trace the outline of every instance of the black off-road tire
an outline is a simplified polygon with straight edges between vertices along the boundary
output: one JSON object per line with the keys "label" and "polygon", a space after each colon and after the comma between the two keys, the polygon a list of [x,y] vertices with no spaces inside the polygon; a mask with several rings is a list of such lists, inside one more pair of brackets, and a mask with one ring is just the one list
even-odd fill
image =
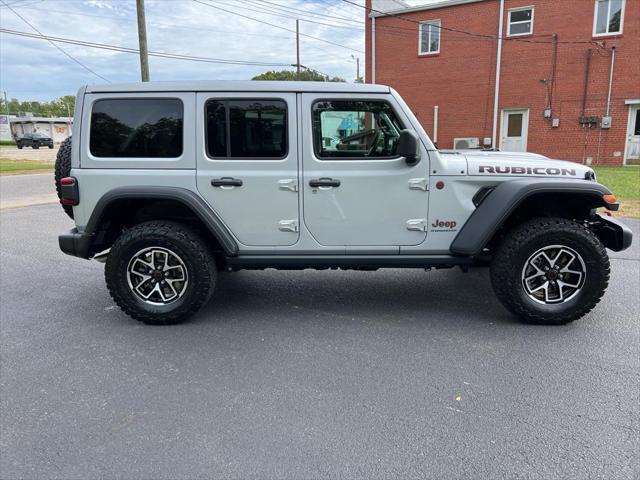
{"label": "black off-road tire", "polygon": [[16,145],[18,149],[22,149],[23,147],[24,146],[20,143],[16,143]]}
{"label": "black off-road tire", "polygon": [[[180,323],[199,311],[209,300],[214,290],[217,272],[214,257],[204,240],[193,230],[181,224],[167,221],[152,221],[137,225],[125,231],[112,246],[105,267],[105,278],[108,289],[115,303],[126,313],[135,319],[151,325],[166,325]],[[166,305],[150,305],[137,296],[129,285],[127,274],[129,263],[136,253],[148,247],[158,247],[170,250],[181,258],[187,270],[188,281],[183,295],[175,301]]]}
{"label": "black off-road tire", "polygon": [[[561,218],[537,218],[516,227],[508,234],[499,246],[493,257],[491,267],[491,281],[496,296],[507,309],[527,323],[549,325],[562,325],[578,319],[590,312],[601,299],[607,287],[610,274],[609,259],[605,248],[598,238],[588,228],[577,222]],[[539,303],[531,299],[525,290],[522,279],[523,269],[529,257],[540,249],[552,245],[563,245],[572,249],[580,255],[584,261],[586,272],[581,289],[564,303],[549,304]]]}
{"label": "black off-road tire", "polygon": [[32,148],[35,149],[39,149],[39,145],[34,143],[33,145],[32,143]]}
{"label": "black off-road tire", "polygon": [[68,136],[61,144],[56,157],[54,174],[56,190],[60,203],[66,214],[73,220],[73,210],[72,206],[62,204],[60,180],[65,177],[69,177],[71,170],[71,146],[72,138]]}

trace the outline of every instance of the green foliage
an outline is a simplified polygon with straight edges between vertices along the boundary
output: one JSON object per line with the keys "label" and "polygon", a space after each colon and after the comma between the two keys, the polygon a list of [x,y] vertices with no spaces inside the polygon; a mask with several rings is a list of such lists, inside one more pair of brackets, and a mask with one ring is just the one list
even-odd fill
{"label": "green foliage", "polygon": [[24,160],[14,160],[1,158],[0,161],[0,175],[9,174],[34,173],[39,173],[53,170],[54,166],[53,162],[48,162]]}
{"label": "green foliage", "polygon": [[337,82],[345,82],[344,78],[325,76],[313,70],[301,70],[299,79],[295,71],[282,70],[280,71],[268,71],[252,78],[252,80],[266,80],[289,81],[304,81]]}
{"label": "green foliage", "polygon": [[640,199],[640,168],[631,166],[627,167],[594,167],[597,177],[598,182],[608,187],[616,197],[623,200],[636,199]]}
{"label": "green foliage", "polygon": [[0,140],[0,146],[16,146],[16,142],[12,140]]}
{"label": "green foliage", "polygon": [[11,115],[20,115],[26,112],[31,112],[34,116],[51,117],[61,117],[74,116],[75,96],[71,95],[66,95],[48,102],[26,101],[20,101],[14,98],[5,103],[4,99],[0,98],[0,114],[6,114],[8,105],[8,110]]}

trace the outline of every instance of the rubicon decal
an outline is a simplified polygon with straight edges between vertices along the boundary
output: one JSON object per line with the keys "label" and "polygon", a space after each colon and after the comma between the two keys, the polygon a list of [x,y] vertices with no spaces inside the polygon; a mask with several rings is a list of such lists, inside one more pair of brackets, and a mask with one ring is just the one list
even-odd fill
{"label": "rubicon decal", "polygon": [[437,219],[431,224],[432,232],[437,232],[456,231],[457,222],[452,220],[441,220]]}
{"label": "rubicon decal", "polygon": [[576,176],[576,170],[571,168],[543,167],[504,166],[479,166],[479,174],[502,174],[525,175],[537,175],[560,176]]}

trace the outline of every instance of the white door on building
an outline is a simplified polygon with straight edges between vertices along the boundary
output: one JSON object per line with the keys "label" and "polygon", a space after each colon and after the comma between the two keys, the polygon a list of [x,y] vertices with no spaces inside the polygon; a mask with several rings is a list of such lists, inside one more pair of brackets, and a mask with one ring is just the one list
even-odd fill
{"label": "white door on building", "polygon": [[640,105],[630,105],[627,134],[625,164],[630,165],[640,165]]}
{"label": "white door on building", "polygon": [[503,110],[502,116],[501,129],[500,150],[504,151],[519,152],[527,152],[528,118],[529,113],[528,109],[508,110]]}

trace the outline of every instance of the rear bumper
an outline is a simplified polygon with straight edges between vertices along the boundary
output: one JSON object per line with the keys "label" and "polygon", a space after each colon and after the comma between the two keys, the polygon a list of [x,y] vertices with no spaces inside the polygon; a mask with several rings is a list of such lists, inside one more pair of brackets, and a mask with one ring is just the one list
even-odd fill
{"label": "rear bumper", "polygon": [[598,236],[607,248],[613,251],[621,251],[626,249],[631,245],[633,235],[631,229],[617,219],[613,217],[598,214],[599,219]]}
{"label": "rear bumper", "polygon": [[75,228],[64,234],[58,236],[60,249],[66,254],[86,259],[90,258],[91,254],[92,235],[87,235],[77,232],[79,231]]}

